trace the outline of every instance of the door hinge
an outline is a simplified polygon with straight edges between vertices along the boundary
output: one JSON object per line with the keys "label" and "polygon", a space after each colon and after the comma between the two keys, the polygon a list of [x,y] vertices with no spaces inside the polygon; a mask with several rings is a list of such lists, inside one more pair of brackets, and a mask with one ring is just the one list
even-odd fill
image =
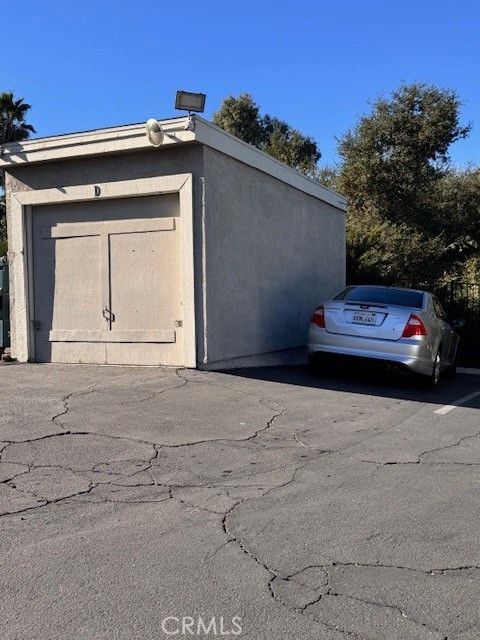
{"label": "door hinge", "polygon": [[41,322],[37,320],[32,320],[33,328],[38,331],[39,330],[41,329]]}

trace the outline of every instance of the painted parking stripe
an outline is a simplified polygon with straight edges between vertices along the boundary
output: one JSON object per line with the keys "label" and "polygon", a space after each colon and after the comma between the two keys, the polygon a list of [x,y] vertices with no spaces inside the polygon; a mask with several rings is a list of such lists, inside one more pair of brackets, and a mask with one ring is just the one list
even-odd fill
{"label": "painted parking stripe", "polygon": [[475,391],[477,392],[472,393],[457,400],[452,404],[444,406],[434,411],[435,414],[445,415],[459,406],[480,395],[480,391]]}

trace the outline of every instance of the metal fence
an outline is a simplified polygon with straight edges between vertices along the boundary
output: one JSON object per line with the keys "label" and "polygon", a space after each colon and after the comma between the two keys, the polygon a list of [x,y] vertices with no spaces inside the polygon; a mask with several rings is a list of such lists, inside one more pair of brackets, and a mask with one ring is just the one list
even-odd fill
{"label": "metal fence", "polygon": [[458,356],[459,364],[466,366],[480,367],[480,282],[476,283],[461,281],[451,281],[436,288],[434,292],[441,301],[446,309],[450,320],[461,320],[465,325],[457,330],[461,338]]}

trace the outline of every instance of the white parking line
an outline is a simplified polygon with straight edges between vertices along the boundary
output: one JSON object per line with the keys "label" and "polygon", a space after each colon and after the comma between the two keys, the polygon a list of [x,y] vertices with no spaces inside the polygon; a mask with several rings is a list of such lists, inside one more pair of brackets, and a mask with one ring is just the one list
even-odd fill
{"label": "white parking line", "polygon": [[480,395],[480,391],[475,391],[477,392],[472,393],[457,400],[452,404],[444,406],[434,411],[435,414],[445,415],[459,406]]}

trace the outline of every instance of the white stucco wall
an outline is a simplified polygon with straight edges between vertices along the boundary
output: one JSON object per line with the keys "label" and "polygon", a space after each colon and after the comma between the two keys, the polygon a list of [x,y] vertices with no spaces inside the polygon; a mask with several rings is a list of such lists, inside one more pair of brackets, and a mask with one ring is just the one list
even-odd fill
{"label": "white stucco wall", "polygon": [[204,147],[205,198],[203,223],[205,235],[204,258],[206,279],[204,285],[206,339],[203,366],[242,357],[298,347],[306,343],[308,322],[314,306],[340,290],[345,285],[345,212],[215,150]]}

